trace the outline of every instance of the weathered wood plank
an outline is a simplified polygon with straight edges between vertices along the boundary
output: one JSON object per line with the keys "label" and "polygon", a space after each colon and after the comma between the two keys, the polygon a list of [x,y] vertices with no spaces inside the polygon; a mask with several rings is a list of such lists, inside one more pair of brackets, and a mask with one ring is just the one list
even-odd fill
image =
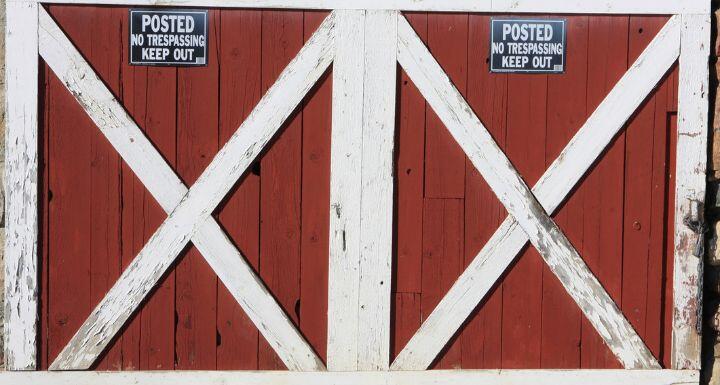
{"label": "weathered wood plank", "polygon": [[[215,221],[210,218],[210,213],[244,171],[332,60],[333,34],[333,20],[330,16],[261,101],[247,120],[200,178],[201,182],[188,192],[171,170],[107,90],[47,14],[41,11],[42,34],[41,43],[42,55],[53,69],[64,80],[104,133],[166,210],[173,213],[129,267],[53,365],[51,369],[88,368],[169,266],[190,238],[197,232],[194,242],[262,332],[273,345],[290,369],[321,370],[323,365],[281,310],[240,254],[232,245]],[[200,198],[190,199],[187,195],[196,195]],[[184,208],[173,211],[176,204]],[[179,234],[172,230],[184,230]]]}
{"label": "weathered wood plank", "polygon": [[36,350],[38,303],[37,299],[38,291],[38,146],[38,4],[27,2],[6,2],[7,22],[5,31],[6,35],[5,68],[6,89],[5,178],[5,203],[6,211],[4,267],[5,280],[4,327],[5,367],[9,370],[32,370],[36,368],[37,354]]}
{"label": "weathered wood plank", "polygon": [[327,368],[332,371],[348,371],[357,370],[358,341],[357,336],[359,315],[358,310],[360,273],[358,263],[360,259],[361,175],[363,128],[363,95],[365,11],[336,11],[336,36],[335,59],[333,66],[333,83],[330,192],[330,237],[329,260]]}
{"label": "weathered wood plank", "polygon": [[396,60],[398,11],[372,11],[365,13],[365,50],[364,81],[362,167],[361,233],[359,270],[360,274],[358,310],[358,370],[385,370],[389,369],[390,342],[391,290],[393,246],[393,211],[395,114],[397,60]]}
{"label": "weathered wood plank", "polygon": [[0,372],[0,382],[18,385],[94,385],[101,384],[124,385],[194,385],[198,383],[209,385],[304,385],[308,384],[327,385],[337,384],[352,385],[384,384],[391,385],[424,385],[443,384],[466,385],[517,385],[530,383],[540,385],[582,385],[586,384],[601,385],[631,384],[636,385],[690,385],[699,383],[699,372],[691,370],[463,370],[434,370],[401,372],[393,371],[367,372],[299,372],[277,371],[157,371],[95,372]]}
{"label": "weathered wood plank", "polygon": [[602,13],[625,14],[653,14],[710,13],[710,2],[705,0],[603,0],[590,2],[581,0],[501,0],[489,1],[467,0],[363,0],[359,1],[335,0],[295,0],[291,2],[284,0],[43,0],[44,3],[97,4],[141,5],[148,6],[180,6],[250,8],[284,8],[307,9],[369,9],[415,11],[470,12],[490,12],[549,13],[575,13],[586,14]]}
{"label": "weathered wood plank", "polygon": [[[616,306],[564,236],[550,219],[520,178],[472,111],[450,82],[407,22],[401,17],[399,24],[399,46],[398,60],[414,81],[475,165],[538,250],[591,322],[600,333],[622,363],[628,368],[658,367],[656,361]],[[395,369],[426,367],[463,321],[444,331],[448,339],[429,335],[422,327],[416,338],[425,340],[417,350],[412,340],[407,351],[401,352],[393,365]],[[597,148],[598,143],[592,142],[579,150],[576,143],[577,135],[549,170],[571,163],[576,167],[592,163],[607,141]],[[672,61],[661,60],[670,56],[673,61],[677,51],[677,18],[673,18],[660,36],[672,35],[667,41],[661,39],[660,47],[667,52],[659,57],[662,74]],[[579,151],[596,155],[583,162],[568,162],[566,152]],[[586,168],[577,173],[571,168],[557,173],[557,177],[572,180],[571,187],[582,175]],[[498,234],[502,237],[515,225],[512,220],[503,224]],[[476,280],[490,286],[496,279],[497,275],[491,280]],[[650,89],[657,83],[651,79],[636,86],[651,84]],[[555,199],[563,198],[567,193],[561,191]],[[627,105],[629,101],[621,97],[620,102]],[[521,239],[522,234],[507,234]],[[446,319],[447,313],[443,311],[440,316]],[[538,199],[548,199],[543,195],[539,194]],[[419,361],[413,356],[423,356]],[[471,310],[479,302],[473,302]],[[498,271],[504,271],[506,265]]]}
{"label": "weathered wood plank", "polygon": [[709,83],[708,62],[710,46],[710,15],[705,15],[682,15],[678,107],[678,123],[677,136],[675,204],[675,249],[673,278],[674,296],[672,352],[671,357],[673,368],[690,369],[700,369],[700,338],[702,298],[702,245],[704,238],[702,233],[706,175],[706,157],[708,126],[708,101]]}
{"label": "weathered wood plank", "polygon": [[331,226],[328,325],[328,369],[333,370],[380,370],[389,368],[393,194],[393,163],[396,75],[397,11],[338,11],[338,40],[333,75],[333,123],[331,161]]}

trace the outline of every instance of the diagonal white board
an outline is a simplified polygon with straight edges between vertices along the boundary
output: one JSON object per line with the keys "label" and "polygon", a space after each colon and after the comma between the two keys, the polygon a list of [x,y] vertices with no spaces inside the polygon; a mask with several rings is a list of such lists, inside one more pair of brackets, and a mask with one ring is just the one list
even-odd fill
{"label": "diagonal white board", "polygon": [[[242,257],[238,252],[222,246],[227,240],[215,222],[207,222],[213,210],[275,133],[332,61],[334,38],[334,22],[332,14],[323,23],[258,104],[248,118],[218,154],[193,187],[185,194],[163,188],[158,189],[160,202],[177,201],[179,205],[166,210],[172,213],[150,240],[52,364],[50,369],[86,369],[92,364],[178,255],[188,241],[197,234],[209,260],[218,273],[232,280],[231,274]],[[300,370],[323,370],[323,364],[295,330],[290,330],[288,324],[260,326],[260,330],[268,333],[268,340],[286,361],[289,368]],[[257,302],[243,301],[244,306],[260,305],[269,307],[252,310],[251,313],[262,312],[273,313],[272,318],[281,322],[284,315],[273,311],[273,301],[268,297]],[[51,31],[43,35],[43,44],[47,49],[58,41]],[[120,135],[116,139],[121,143],[132,146],[137,138]],[[173,176],[169,176],[167,170],[158,170],[167,178],[153,183],[172,182]],[[43,27],[53,28],[52,21],[45,12]],[[268,294],[256,281],[249,286],[263,294]],[[98,126],[103,127],[114,122],[100,119]],[[141,167],[156,167],[162,163],[154,161]],[[231,255],[219,258],[212,258],[229,250]],[[249,268],[244,273],[246,278],[254,279]],[[160,154],[146,152],[141,156],[156,157]],[[175,188],[185,188],[175,183]],[[276,343],[284,339],[282,346]],[[246,289],[238,286],[239,291]]]}
{"label": "diagonal white board", "polygon": [[[398,25],[398,60],[415,84],[510,214],[525,233],[553,272],[618,359],[627,369],[659,368],[657,361],[562,232],[548,215],[464,99],[454,86],[404,17],[400,17]],[[393,365],[393,369],[404,369],[407,361],[412,363],[414,350],[403,350]]]}

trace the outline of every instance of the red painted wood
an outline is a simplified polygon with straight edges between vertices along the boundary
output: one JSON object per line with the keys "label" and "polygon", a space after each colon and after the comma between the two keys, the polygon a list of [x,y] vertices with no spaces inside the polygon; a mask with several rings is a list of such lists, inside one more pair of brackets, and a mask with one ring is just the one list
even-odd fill
{"label": "red painted wood", "polygon": [[[299,316],[300,295],[301,235],[301,199],[302,121],[300,116],[296,115],[290,118],[263,157],[261,161],[260,256],[260,274],[283,308],[297,324]],[[262,18],[262,90],[267,90],[276,80],[279,74],[300,49],[303,44],[303,13],[294,11],[264,11]],[[285,366],[266,342],[261,340],[259,354],[259,369],[281,369]]]}
{"label": "red painted wood", "polygon": [[[128,66],[125,53],[127,8],[52,6],[50,10],[170,164],[191,185],[324,18],[327,13],[227,9],[211,12],[210,65],[206,68],[153,68]],[[42,259],[40,364],[47,367],[123,269],[167,216],[127,167],[121,161],[54,75],[47,74],[42,92],[42,144],[45,148],[41,163]],[[672,254],[673,169],[677,74],[674,70],[629,126],[627,134],[621,133],[562,209],[557,221],[651,348],[666,365],[669,358]],[[487,72],[489,15],[410,15],[410,20],[495,138],[528,183],[532,186],[667,18],[568,16],[569,65],[564,75],[500,75]],[[223,228],[250,262],[320,356],[326,358],[329,159],[331,110],[331,77],[327,74],[216,212]],[[506,216],[505,210],[426,104],[410,79],[400,70],[398,82],[396,162],[396,224],[392,356],[397,354]],[[167,275],[97,367],[105,369],[283,369],[280,361],[199,254],[190,246],[176,269]],[[616,360],[530,246],[449,344],[433,368],[595,368],[618,367]]]}
{"label": "red painted wood", "polygon": [[[427,317],[463,270],[463,237],[464,217],[463,209],[464,201],[460,199],[438,199],[426,198],[424,203],[423,220],[423,262],[421,309],[423,320]],[[447,350],[442,352],[433,367],[439,369],[461,368],[461,345],[450,342]]]}
{"label": "red painted wood", "polygon": [[[299,325],[302,332],[310,344],[323,360],[326,360],[327,332],[328,265],[329,255],[329,219],[328,206],[330,190],[330,163],[332,108],[332,77],[329,70],[311,92],[310,98],[305,103],[302,115],[302,184],[301,188],[302,200],[301,247]],[[327,16],[328,12],[304,12],[304,40],[307,41]]]}
{"label": "red painted wood", "polygon": [[[631,124],[627,128],[626,139],[624,226],[622,308],[631,323],[649,346],[655,345],[657,337],[648,333],[648,304],[651,299],[648,293],[648,270],[651,263],[649,242],[652,225],[652,185],[654,113],[657,98],[650,98],[641,108]],[[634,61],[641,51],[663,25],[664,19],[649,17],[630,17],[629,50],[630,60]]]}
{"label": "red painted wood", "polygon": [[[425,197],[430,198],[464,198],[465,156],[462,150],[432,110],[427,108],[425,152],[426,159],[425,166]],[[428,47],[460,92],[464,94],[466,90],[467,78],[467,58],[468,14],[429,14],[427,25],[427,41]]]}
{"label": "red painted wood", "polygon": [[50,203],[49,174],[50,121],[49,106],[52,102],[50,84],[56,81],[47,65],[41,60],[39,70],[39,81],[38,106],[39,112],[38,131],[40,155],[38,161],[39,190],[38,196],[39,232],[38,252],[40,269],[38,286],[39,294],[38,340],[38,369],[45,370],[49,366],[48,355],[49,295],[48,291],[49,277],[49,207]]}
{"label": "red painted wood", "polygon": [[[92,290],[93,269],[92,262],[93,208],[92,177],[93,148],[96,128],[73,98],[53,75],[49,85],[48,125],[50,130],[49,169],[49,193],[51,197],[48,207],[50,217],[48,225],[52,230],[49,235],[49,286],[48,352],[51,362],[88,316],[97,299]],[[93,41],[83,26],[88,17],[97,17],[97,10],[81,15],[68,8],[50,7],[51,15],[65,26],[65,31],[84,54],[93,58]],[[103,225],[111,224],[115,218],[110,217]]]}
{"label": "red painted wood", "polygon": [[[467,98],[468,102],[500,146],[504,147],[506,138],[507,74],[493,74],[488,71],[490,16],[482,15],[470,15],[469,20],[469,46],[474,48],[468,50],[468,83]],[[471,162],[467,159],[466,166],[465,189],[465,266],[469,265],[507,215],[505,209]],[[501,359],[502,301],[502,286],[498,285],[473,315],[462,332],[462,364],[464,368],[493,368],[500,367]]]}
{"label": "red painted wood", "polygon": [[413,335],[420,326],[421,322],[421,294],[417,293],[395,293],[394,295],[393,330],[391,345],[391,359],[397,356]]}
{"label": "red painted wood", "polygon": [[[122,100],[127,110],[146,134],[171,167],[175,168],[175,151],[176,103],[175,97],[167,97],[167,89],[176,89],[176,70],[172,68],[152,68],[131,66],[121,57],[122,91]],[[166,370],[174,368],[174,334],[175,274],[172,270],[165,276],[124,332],[122,338],[123,369],[128,370]],[[123,204],[122,245],[122,264],[123,269],[129,265],[153,233],[167,216],[159,205],[127,165],[123,163],[122,178]],[[123,29],[128,27],[127,11],[119,10],[123,16]],[[127,44],[128,36],[123,34],[123,46]]]}
{"label": "red painted wood", "polygon": [[[177,160],[178,172],[185,183],[189,186],[193,185],[218,151],[218,118],[219,72],[217,40],[219,31],[219,11],[210,11],[208,18],[208,67],[178,69],[177,106]],[[205,260],[194,247],[190,247],[182,256],[175,270],[176,274],[176,310],[177,316],[175,356],[177,369],[216,369],[216,341],[217,277]]]}
{"label": "red painted wood", "polygon": [[[622,172],[624,166],[625,135],[623,131],[618,136],[598,164],[584,182],[585,188],[583,192],[584,203],[582,256],[590,268],[596,275],[615,302],[620,304],[620,298],[622,275],[622,239],[624,178]],[[625,17],[590,17],[589,22],[587,109],[588,116],[596,108],[627,69],[627,39],[629,19]],[[620,367],[618,362],[589,322],[583,317],[582,321],[581,368],[593,368]]]}
{"label": "red painted wood", "polygon": [[[539,367],[541,358],[542,272],[545,264],[535,250],[531,247],[520,255],[503,282],[502,366],[507,368],[530,367]],[[518,75],[508,75],[508,99],[506,153],[510,159],[529,185],[533,185],[544,171],[545,160],[545,150],[541,143],[545,143],[546,135],[546,117],[547,75]]]}
{"label": "red painted wood", "polygon": [[[260,82],[261,68],[260,54],[261,18],[262,12],[257,10],[239,11],[221,10],[220,15],[220,111],[220,145],[225,144],[251,112],[261,97],[261,86]],[[217,344],[217,368],[225,370],[234,369],[257,369],[258,330],[243,311],[237,302],[220,281],[218,285]],[[259,249],[260,177],[256,170],[245,174],[240,183],[230,195],[220,212],[220,222],[246,259],[254,268],[258,268]]]}
{"label": "red painted wood", "polygon": [[[586,103],[588,43],[588,16],[573,16],[567,18],[566,33],[574,38],[567,44],[566,63],[566,73],[562,76],[548,76],[547,109],[546,164],[546,169],[556,159],[578,129],[586,120]],[[549,268],[545,265],[543,269],[541,366],[551,368],[580,368],[581,311]],[[577,250],[582,250],[583,240],[583,197],[586,186],[580,186],[555,217],[556,222]]]}
{"label": "red painted wood", "polygon": [[[422,238],[423,194],[425,169],[424,167],[426,104],[423,97],[404,71],[399,70],[398,75],[399,80],[396,125],[396,163],[396,196],[402,198],[396,200],[396,260],[394,272],[394,290],[398,293],[421,293],[421,283],[422,245],[420,241]],[[423,13],[407,14],[408,20],[420,37],[427,38],[427,14]]]}

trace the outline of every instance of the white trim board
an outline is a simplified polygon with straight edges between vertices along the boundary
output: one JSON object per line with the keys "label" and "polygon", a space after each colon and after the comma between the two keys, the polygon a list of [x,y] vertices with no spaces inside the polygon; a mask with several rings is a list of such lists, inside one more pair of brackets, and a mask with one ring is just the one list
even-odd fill
{"label": "white trim board", "polygon": [[449,12],[516,13],[552,13],[577,14],[709,14],[711,1],[701,0],[567,0],[45,0],[40,3],[89,4],[147,6],[258,8],[328,9],[383,10],[416,11]]}
{"label": "white trim board", "polygon": [[0,372],[0,383],[18,385],[194,385],[309,385],[426,385],[446,384],[461,385],[613,385],[623,384],[634,385],[666,385],[697,384],[700,376],[698,371],[686,370],[681,371],[675,370],[435,370],[431,371],[389,372],[308,372],[268,371],[153,371],[97,372]]}

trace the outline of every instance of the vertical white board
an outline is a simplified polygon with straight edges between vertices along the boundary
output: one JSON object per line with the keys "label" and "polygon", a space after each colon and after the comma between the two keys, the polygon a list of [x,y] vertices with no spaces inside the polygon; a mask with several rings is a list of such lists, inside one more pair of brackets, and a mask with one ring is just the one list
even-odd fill
{"label": "vertical white board", "polygon": [[389,370],[390,340],[390,319],[392,263],[393,219],[393,159],[396,95],[397,11],[367,11],[365,21],[365,60],[363,120],[361,225],[361,246],[359,270],[358,370]]}
{"label": "vertical white board", "polygon": [[360,233],[360,216],[361,182],[363,97],[364,45],[365,11],[336,11],[336,40],[333,70],[330,196],[330,225],[329,256],[327,368],[331,371],[357,371],[357,345],[359,285]]}
{"label": "vertical white board", "polygon": [[38,257],[37,252],[38,228],[37,198],[38,140],[37,128],[38,90],[38,32],[37,28],[38,12],[37,3],[8,1],[6,5],[7,18],[6,33],[6,92],[7,110],[5,174],[6,192],[5,289],[5,361],[7,370],[31,370],[36,368],[37,292]]}
{"label": "vertical white board", "polygon": [[675,209],[675,236],[673,284],[674,295],[672,352],[671,357],[674,369],[700,369],[700,338],[702,278],[702,255],[697,253],[702,250],[703,235],[697,227],[703,220],[706,177],[708,121],[708,106],[709,74],[708,63],[710,48],[710,14],[682,15],[678,102],[678,114],[676,166]]}
{"label": "vertical white board", "polygon": [[359,11],[338,11],[336,52],[333,70],[333,123],[331,141],[331,180],[329,290],[328,299],[328,371],[385,370],[389,369],[393,195],[393,165],[396,77],[397,11]]}

